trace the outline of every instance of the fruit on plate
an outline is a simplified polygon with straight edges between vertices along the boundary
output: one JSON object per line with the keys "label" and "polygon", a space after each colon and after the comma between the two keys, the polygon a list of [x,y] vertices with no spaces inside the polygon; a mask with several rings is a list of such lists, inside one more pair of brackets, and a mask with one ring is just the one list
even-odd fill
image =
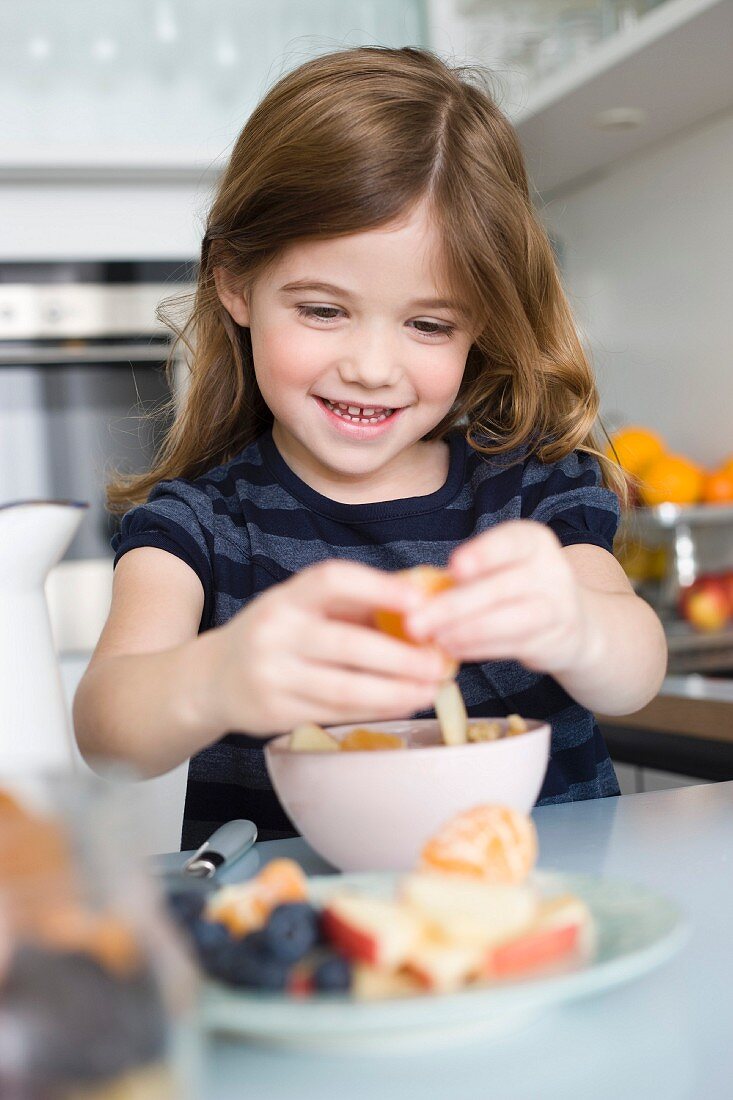
{"label": "fruit on plate", "polygon": [[435,992],[451,992],[459,989],[480,973],[484,961],[482,948],[474,943],[460,941],[448,935],[444,935],[432,929],[428,929],[409,954],[404,968],[407,973],[415,978],[423,988]]}
{"label": "fruit on plate", "polygon": [[345,751],[373,751],[397,749],[403,749],[407,746],[405,740],[398,736],[380,731],[357,728],[348,732],[340,741],[340,750]]}
{"label": "fruit on plate", "polygon": [[[455,582],[447,571],[434,566],[425,564],[401,571],[397,574],[405,577],[426,596],[432,596],[453,586]],[[375,616],[375,623],[378,629],[403,641],[414,642],[405,627],[404,613],[384,608],[376,611]]]}
{"label": "fruit on plate", "polygon": [[425,919],[432,928],[454,943],[485,949],[523,933],[536,918],[538,910],[537,893],[529,887],[504,884],[488,884],[474,878],[434,872],[416,872],[406,876],[401,885],[399,896],[406,906]]}
{"label": "fruit on plate", "polygon": [[621,465],[625,471],[635,477],[640,477],[644,469],[652,461],[663,456],[666,449],[664,442],[658,434],[647,428],[639,426],[628,426],[614,433],[611,438],[611,444],[606,449],[606,455]]}
{"label": "fruit on plate", "polygon": [[306,901],[308,895],[306,875],[295,861],[287,859],[278,859],[266,864],[254,879],[238,885],[223,886],[208,899],[205,910],[206,920],[223,924],[233,936],[243,936],[261,928],[275,907],[282,904]]}
{"label": "fruit on plate", "polygon": [[733,586],[722,577],[710,575],[700,577],[691,585],[682,590],[680,597],[680,613],[697,630],[703,632],[713,632],[722,630],[733,612],[733,604],[731,598]]}
{"label": "fruit on plate", "polygon": [[645,466],[641,477],[640,492],[643,503],[651,507],[667,502],[682,505],[694,504],[701,500],[704,481],[704,472],[696,463],[681,455],[665,454]]}
{"label": "fruit on plate", "polygon": [[485,958],[481,974],[484,978],[497,979],[515,978],[552,967],[574,955],[580,958],[587,955],[591,948],[591,935],[592,921],[588,909],[580,899],[569,895],[542,903],[535,923],[521,935],[492,948]]}
{"label": "fruit on plate", "polygon": [[519,883],[525,878],[536,862],[538,847],[536,831],[532,819],[508,807],[496,805],[481,805],[459,814],[444,825],[425,846],[421,855],[421,868],[477,877],[489,883]]}
{"label": "fruit on plate", "polygon": [[404,963],[422,934],[424,923],[420,916],[393,900],[377,898],[351,893],[343,893],[328,900],[323,911],[322,926],[324,934],[333,947],[350,959],[389,969],[396,969]]}
{"label": "fruit on plate", "polygon": [[305,751],[312,752],[339,751],[339,743],[322,727],[310,721],[296,726],[290,734],[289,747],[291,751]]}

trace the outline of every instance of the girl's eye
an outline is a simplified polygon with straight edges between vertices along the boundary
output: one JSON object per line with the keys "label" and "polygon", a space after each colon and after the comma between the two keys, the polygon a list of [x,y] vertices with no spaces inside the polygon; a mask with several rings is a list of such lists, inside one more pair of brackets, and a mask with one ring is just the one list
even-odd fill
{"label": "girl's eye", "polygon": [[450,338],[454,334],[455,326],[447,325],[442,325],[435,322],[423,321],[419,320],[414,322],[415,326],[424,326],[416,330],[422,334],[430,337],[441,336],[446,336]]}
{"label": "girl's eye", "polygon": [[297,313],[301,316],[322,321],[328,321],[335,320],[338,314],[343,312],[336,307],[297,305]]}

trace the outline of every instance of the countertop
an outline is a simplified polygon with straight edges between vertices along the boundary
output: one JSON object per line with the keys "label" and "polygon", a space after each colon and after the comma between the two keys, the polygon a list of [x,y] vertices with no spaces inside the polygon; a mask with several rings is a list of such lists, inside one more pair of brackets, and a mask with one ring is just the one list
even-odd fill
{"label": "countertop", "polygon": [[597,715],[601,725],[635,729],[644,729],[713,741],[733,743],[733,679],[722,679],[690,674],[667,676],[658,695],[642,709],[630,715],[616,716]]}
{"label": "countertop", "polygon": [[[514,1037],[493,1043],[477,1042],[434,1053],[371,1056],[311,1055],[217,1040],[206,1057],[205,1100],[227,1100],[242,1095],[278,1100],[318,1100],[335,1095],[354,1100],[474,1100],[563,1100],[587,1095],[596,1100],[731,1100],[733,1084],[733,782],[537,808],[533,814],[540,837],[541,868],[601,874],[638,882],[679,902],[691,926],[691,938],[679,954],[660,969],[628,985],[556,1010]],[[326,868],[302,840],[261,843],[256,852],[262,862],[284,854],[300,860],[310,873]]]}

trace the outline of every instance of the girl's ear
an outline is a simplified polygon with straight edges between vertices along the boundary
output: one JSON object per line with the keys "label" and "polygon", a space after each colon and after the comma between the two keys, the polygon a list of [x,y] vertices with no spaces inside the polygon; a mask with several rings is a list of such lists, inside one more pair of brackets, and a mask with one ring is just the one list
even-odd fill
{"label": "girl's ear", "polygon": [[250,327],[250,310],[245,292],[231,274],[223,266],[215,266],[214,271],[214,278],[218,297],[224,307],[239,326]]}

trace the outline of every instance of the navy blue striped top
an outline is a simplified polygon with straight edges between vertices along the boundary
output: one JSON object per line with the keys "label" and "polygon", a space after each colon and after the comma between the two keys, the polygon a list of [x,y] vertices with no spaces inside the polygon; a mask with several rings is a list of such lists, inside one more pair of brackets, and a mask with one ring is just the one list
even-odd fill
{"label": "navy blue striped top", "polygon": [[[602,486],[598,462],[579,451],[552,465],[521,453],[490,457],[473,450],[460,432],[449,435],[449,471],[444,485],[430,495],[364,504],[334,502],[308,486],[286,464],[268,431],[229,462],[194,480],[161,481],[144,504],[129,510],[112,542],[116,563],[125,552],[140,546],[160,547],[185,561],[200,577],[205,597],[200,631],[222,625],[259,593],[310,564],[333,557],[359,561],[380,569],[397,570],[423,563],[444,566],[456,545],[505,519],[530,518],[549,525],[564,546],[589,542],[611,552],[620,512],[615,494]],[[611,760],[592,714],[573,700],[552,677],[528,670],[514,660],[462,665],[458,679],[470,716],[497,716],[517,712],[526,718],[548,718],[553,726],[551,758],[539,799],[540,804],[619,794]],[[183,848],[196,847],[219,824],[236,816],[255,819],[263,839],[287,836],[295,832],[273,792],[264,763],[262,740],[234,731],[196,755],[190,762],[182,841]]]}

